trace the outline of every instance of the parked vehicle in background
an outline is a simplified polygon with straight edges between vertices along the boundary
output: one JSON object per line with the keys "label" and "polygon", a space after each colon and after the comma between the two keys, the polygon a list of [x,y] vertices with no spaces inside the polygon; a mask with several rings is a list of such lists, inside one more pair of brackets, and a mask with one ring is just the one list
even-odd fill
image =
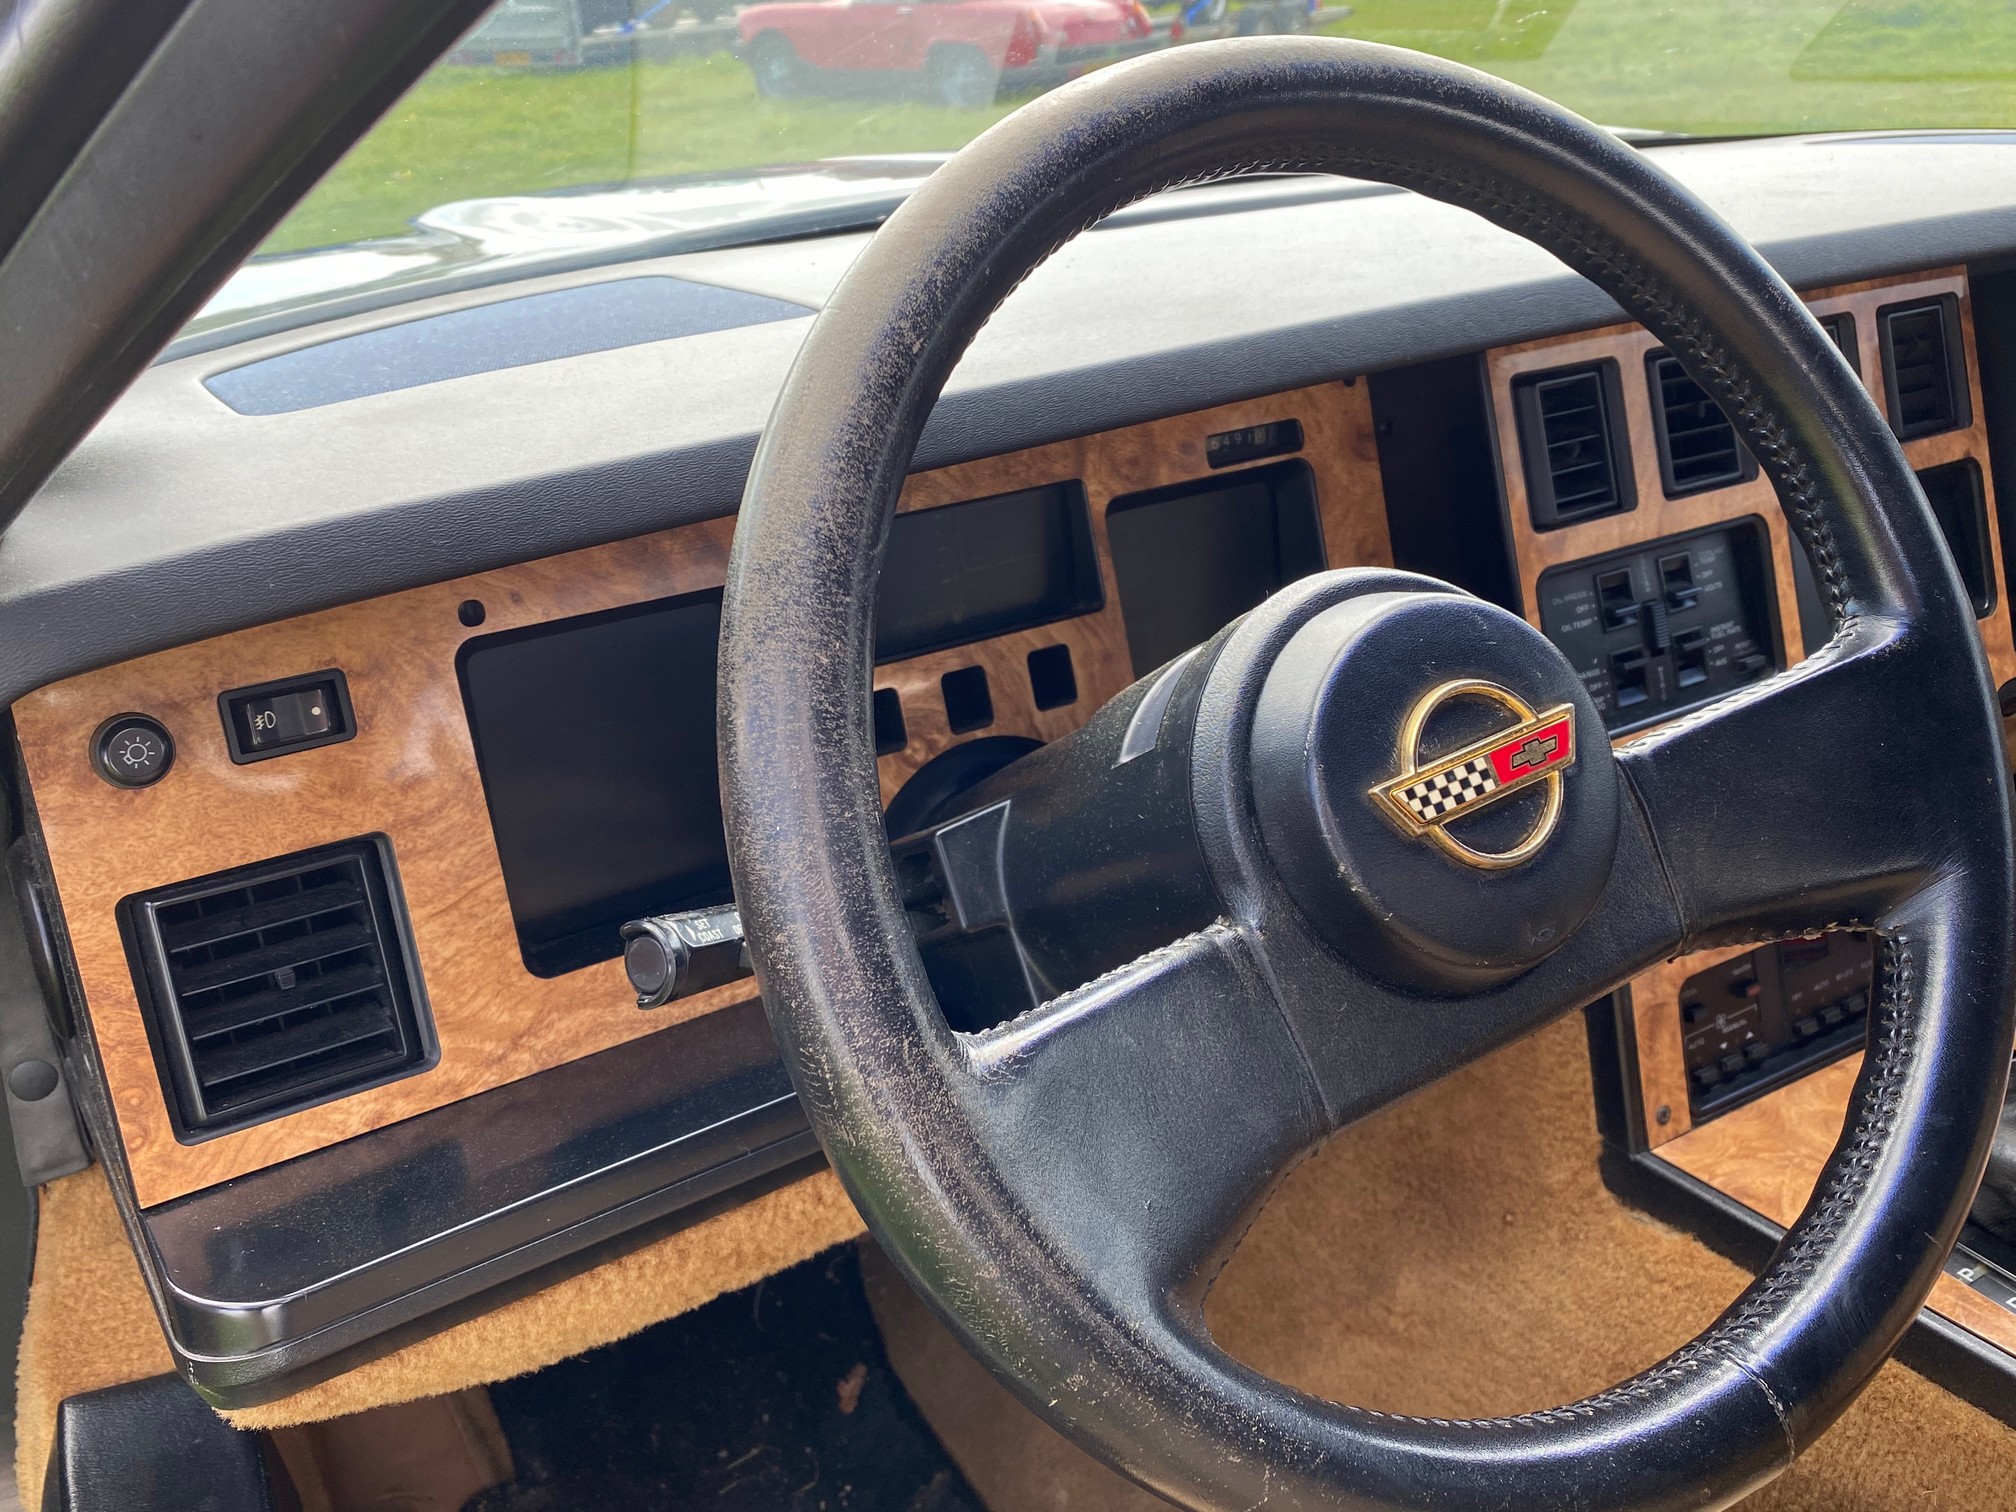
{"label": "parked vehicle in background", "polygon": [[1162,43],[1139,0],[900,0],[781,0],[744,8],[738,19],[739,44],[761,93],[775,99],[824,87],[910,93],[920,89],[951,108],[981,108],[1001,93],[1048,87],[1088,68]]}
{"label": "parked vehicle in background", "polygon": [[[1316,0],[1247,0],[1235,14],[1231,10],[1230,0],[1186,0],[1171,21],[1170,34],[1171,41],[1195,41],[1226,35],[1242,36],[1299,33],[1311,30],[1317,7]],[[1341,19],[1352,14],[1349,6],[1334,6],[1326,12],[1327,19]]]}
{"label": "parked vehicle in background", "polygon": [[634,25],[669,27],[682,12],[690,14],[700,23],[711,23],[726,16],[734,8],[730,0],[633,0],[603,0],[627,12],[634,10]]}
{"label": "parked vehicle in background", "polygon": [[505,0],[451,52],[449,62],[467,65],[569,67],[582,65],[603,48],[591,42],[592,30],[582,13],[581,0]]}

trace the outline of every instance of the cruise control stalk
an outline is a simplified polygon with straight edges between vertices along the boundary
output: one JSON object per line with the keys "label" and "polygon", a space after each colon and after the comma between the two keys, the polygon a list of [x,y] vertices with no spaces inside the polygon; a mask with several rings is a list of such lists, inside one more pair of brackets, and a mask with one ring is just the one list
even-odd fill
{"label": "cruise control stalk", "polygon": [[637,1007],[649,1010],[721,985],[750,973],[751,965],[738,909],[733,904],[705,909],[652,916],[625,923],[621,929],[626,974],[637,995]]}

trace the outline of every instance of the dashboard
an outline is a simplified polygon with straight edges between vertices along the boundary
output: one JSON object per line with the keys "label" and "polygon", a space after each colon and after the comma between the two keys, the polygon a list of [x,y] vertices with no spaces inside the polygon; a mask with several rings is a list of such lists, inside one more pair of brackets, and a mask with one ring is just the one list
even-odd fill
{"label": "dashboard", "polygon": [[[747,980],[641,1013],[617,959],[626,919],[728,900],[713,756],[714,643],[731,529],[719,520],[419,589],[157,654],[37,690],[16,705],[16,731],[139,1206],[160,1204],[754,997]],[[1070,730],[1142,673],[1198,642],[1292,574],[1389,559],[1366,389],[1344,381],[914,478],[893,535],[880,637],[898,653],[874,678],[880,773],[886,800],[953,746],[977,739],[1029,747]],[[314,891],[343,846],[397,904],[379,975],[410,978],[405,1034],[371,1044],[381,1061],[331,1061],[295,1015],[341,1015],[349,954],[328,955],[322,941],[349,913],[281,912],[280,888]],[[271,747],[249,760],[235,747],[245,688],[333,688],[341,673],[347,735]],[[257,927],[260,976],[295,968],[302,984],[240,1004],[223,928],[174,916],[194,885],[201,917]],[[107,779],[101,748],[142,718],[158,726],[173,763],[138,787]],[[1210,443],[1269,426],[1286,456],[1213,471]],[[283,931],[299,928],[310,942],[288,954]],[[251,1067],[262,1034],[276,1041]]]}
{"label": "dashboard", "polygon": [[[16,876],[36,905],[44,971],[69,1009],[74,1089],[180,1361],[215,1402],[244,1407],[308,1387],[482,1300],[802,1176],[819,1164],[746,976],[642,1010],[618,960],[628,919],[730,901],[713,756],[714,646],[750,397],[770,393],[804,323],[772,313],[747,329],[243,415],[207,383],[302,345],[300,333],[169,355],[0,545],[0,623],[76,629],[5,651],[27,838]],[[1804,556],[1729,424],[1652,340],[1539,255],[1444,208],[1372,186],[1263,181],[1152,201],[1067,250],[996,322],[948,395],[891,530],[869,712],[893,839],[962,786],[1081,724],[1103,703],[1293,578],[1331,566],[1394,565],[1435,574],[1523,613],[1570,657],[1618,742],[1799,661],[1824,635]],[[2016,677],[1992,441],[2002,399],[1984,382],[1974,255],[2016,238],[2016,212],[1982,203],[1965,155],[1818,140],[1675,150],[1675,168],[1750,216],[1892,421],[1941,518],[1998,683]],[[1638,979],[1613,1005],[1624,1144],[1777,1224],[1796,1212],[1839,1126],[1869,993],[1866,941],[1834,938],[1684,958]],[[1291,327],[1251,289],[1174,287],[1175,355],[1081,313],[1146,246],[1233,247],[1271,229],[1293,232],[1267,255],[1285,283],[1312,291]],[[859,242],[837,239],[789,265],[774,248],[684,256],[589,279],[712,278],[809,310]],[[1770,195],[1792,155],[1816,179],[1911,186],[1920,220],[1845,227],[1825,194],[1782,207]],[[157,492],[224,505],[152,512],[57,588],[48,561],[148,481]],[[684,384],[683,449],[671,455],[632,412],[585,423],[594,395],[641,383]],[[2016,1357],[2016,1278],[2000,1300],[1950,1276],[1932,1306]],[[1328,236],[1449,239],[1468,260],[1375,259],[1328,282]],[[338,332],[479,309],[497,294],[472,291],[334,323]],[[172,605],[107,623],[91,607],[140,574]],[[422,456],[450,398],[466,451]],[[293,499],[278,522],[254,524],[252,502]],[[522,458],[542,447],[569,460],[534,476]]]}
{"label": "dashboard", "polygon": [[[1797,662],[1827,639],[1824,619],[1804,551],[1726,421],[1640,328],[1612,328],[1494,350],[1484,360],[1498,436],[1502,488],[1527,617],[1571,658],[1618,740]],[[1636,978],[1597,1019],[1615,1013],[1611,1135],[1635,1153],[1636,1167],[1613,1182],[1667,1217],[1697,1227],[1789,1226],[1802,1210],[1842,1128],[1875,990],[1874,944],[1868,934],[1842,933],[1682,956]],[[1993,678],[2007,693],[2016,673],[1995,475],[1970,279],[1961,267],[1808,291],[1804,297],[1890,421],[1936,515],[1968,594]],[[1922,1367],[1963,1382],[1959,1389],[2006,1417],[2012,1406],[2001,1358],[2016,1350],[2016,1253],[1971,1226],[1938,1281],[1927,1311],[1947,1326]],[[1544,490],[1560,475],[1580,490],[1566,512]]]}
{"label": "dashboard", "polygon": [[[816,1151],[789,1094],[748,975],[644,1012],[620,962],[620,926],[639,915],[729,900],[713,739],[715,642],[732,524],[710,520],[252,628],[54,683],[19,700],[14,720],[46,876],[115,1138],[108,1148],[176,1343],[214,1396],[240,1406],[314,1379],[414,1309],[414,1285],[466,1291],[736,1190],[801,1173]],[[901,499],[885,572],[872,707],[882,789],[897,830],[903,808],[1074,728],[1104,702],[1297,575],[1391,559],[1368,388],[1351,378],[915,476]]]}

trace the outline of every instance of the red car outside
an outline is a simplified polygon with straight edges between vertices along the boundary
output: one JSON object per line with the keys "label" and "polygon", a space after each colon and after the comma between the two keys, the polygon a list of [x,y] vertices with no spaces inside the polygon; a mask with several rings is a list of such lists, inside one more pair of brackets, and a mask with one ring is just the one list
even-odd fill
{"label": "red car outside", "polygon": [[759,92],[772,98],[804,92],[817,81],[909,90],[921,86],[947,106],[972,109],[990,104],[999,90],[1046,87],[1094,65],[1155,45],[1154,25],[1138,0],[782,0],[749,6],[739,13],[739,52],[752,69]]}

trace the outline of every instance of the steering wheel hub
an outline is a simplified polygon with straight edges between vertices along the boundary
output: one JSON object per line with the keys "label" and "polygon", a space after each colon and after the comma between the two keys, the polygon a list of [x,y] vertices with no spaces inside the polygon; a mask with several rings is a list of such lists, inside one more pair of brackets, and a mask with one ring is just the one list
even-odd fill
{"label": "steering wheel hub", "polygon": [[1618,781],[1601,720],[1580,680],[1552,644],[1522,620],[1494,606],[1450,592],[1372,592],[1330,606],[1299,628],[1267,671],[1255,710],[1250,752],[1254,799],[1267,852],[1298,903],[1331,942],[1367,968],[1405,984],[1435,991],[1466,991],[1516,975],[1550,954],[1586,919],[1607,883],[1618,830]]}

